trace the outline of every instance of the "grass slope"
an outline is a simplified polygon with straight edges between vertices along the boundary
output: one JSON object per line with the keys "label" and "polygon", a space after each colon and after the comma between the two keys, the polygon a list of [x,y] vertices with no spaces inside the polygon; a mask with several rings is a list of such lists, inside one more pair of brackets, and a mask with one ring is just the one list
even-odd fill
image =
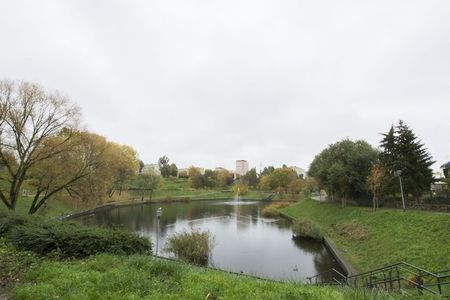
{"label": "grass slope", "polygon": [[203,269],[175,262],[169,262],[138,255],[125,257],[109,255],[98,255],[82,261],[60,262],[47,261],[29,270],[13,293],[16,299],[166,299],[394,299],[393,295],[380,292],[332,288],[303,285],[294,283],[279,283],[229,274],[223,272]]}
{"label": "grass slope", "polygon": [[[309,199],[305,199],[280,211],[294,218],[308,218],[316,222],[327,235],[333,239],[354,266],[361,272],[381,266],[401,261],[405,261],[431,271],[450,270],[450,215],[446,213],[419,211],[406,211],[391,209],[382,209],[372,212],[370,208],[356,207],[350,207],[342,208],[338,205],[333,203],[322,203]],[[368,229],[367,235],[362,239],[347,239],[335,229],[340,225],[354,220],[361,223]]]}

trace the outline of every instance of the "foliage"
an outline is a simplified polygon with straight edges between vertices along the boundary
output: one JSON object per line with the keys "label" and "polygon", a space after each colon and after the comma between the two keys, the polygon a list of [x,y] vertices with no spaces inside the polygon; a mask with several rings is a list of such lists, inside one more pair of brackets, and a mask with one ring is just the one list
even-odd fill
{"label": "foliage", "polygon": [[[399,169],[401,172],[403,187],[406,194],[412,194],[417,203],[421,194],[425,191],[429,189],[433,179],[431,166],[434,162],[427,150],[408,126],[400,120],[397,126],[391,126],[389,132],[383,135],[384,137],[380,144],[381,149],[380,158],[381,163],[388,173],[393,174]],[[395,178],[391,177],[391,186],[395,184]]]}
{"label": "foliage", "polygon": [[318,240],[321,240],[323,237],[323,235],[320,228],[316,223],[309,219],[298,219],[300,220],[295,220],[292,225],[292,230],[295,237],[299,237],[310,238]]}
{"label": "foliage", "polygon": [[267,206],[262,209],[261,214],[263,217],[272,218],[278,217],[280,214],[277,208],[274,204],[272,204]]}
{"label": "foliage", "polygon": [[171,163],[169,169],[170,167],[170,176],[173,176],[174,177],[178,175],[178,168],[175,163]]}
{"label": "foliage", "polygon": [[164,155],[165,156],[160,157],[158,161],[158,164],[161,174],[162,177],[166,177],[170,176],[171,171],[170,167],[169,162],[170,161],[168,157]]}
{"label": "foliage", "polygon": [[240,182],[252,187],[256,187],[259,181],[258,178],[255,167],[254,169],[253,167],[251,170],[247,171],[245,175],[244,175],[240,178]]}
{"label": "foliage", "polygon": [[188,171],[189,175],[189,186],[196,189],[203,188],[214,188],[216,187],[221,188],[225,188],[233,183],[233,176],[226,170],[212,170],[208,169],[204,171],[204,174],[201,173],[199,169],[194,167],[190,167]]}
{"label": "foliage", "polygon": [[215,242],[215,238],[210,231],[201,231],[198,229],[193,229],[190,231],[184,231],[176,233],[169,237],[167,241],[166,251],[173,253],[179,258],[187,262],[197,265],[207,265],[208,263],[209,257]]}
{"label": "foliage", "polygon": [[153,192],[160,184],[160,176],[157,175],[152,172],[147,172],[149,173],[143,173],[138,175],[135,182],[136,189],[140,191],[141,195],[141,201],[145,200],[144,199],[144,196],[146,191],[150,191],[150,201],[152,198]]}
{"label": "foliage", "polygon": [[71,149],[72,132],[76,125],[80,110],[66,97],[57,92],[49,92],[39,85],[26,82],[14,82],[5,80],[0,82],[0,161],[7,171],[6,176],[0,177],[0,181],[7,183],[6,187],[0,184],[0,199],[9,209],[14,210],[24,181],[27,177],[31,168],[52,158],[58,157]]}
{"label": "foliage", "polygon": [[233,176],[229,171],[225,170],[216,170],[215,173],[216,173],[217,181],[216,180],[217,183],[216,187],[221,188],[225,188],[233,184],[234,180]]}
{"label": "foliage", "polygon": [[262,176],[260,179],[260,188],[264,190],[271,190],[286,191],[289,185],[295,180],[299,179],[295,171],[291,169],[286,167],[276,168],[271,172]]}
{"label": "foliage", "polygon": [[130,254],[151,252],[151,245],[148,239],[120,230],[104,229],[84,226],[79,224],[47,219],[40,217],[27,218],[10,213],[0,213],[0,236],[9,240],[12,244],[20,249],[34,252],[40,255],[46,255],[55,252],[62,257],[84,257],[98,253]]}
{"label": "foliage", "polygon": [[261,178],[262,176],[271,174],[275,169],[273,166],[266,166],[268,167],[264,167],[264,169],[260,172],[259,177]]}
{"label": "foliage", "polygon": [[370,168],[376,160],[378,155],[377,151],[365,141],[359,140],[354,142],[348,139],[346,139],[329,146],[316,156],[310,166],[309,175],[315,178],[321,187],[329,188],[330,194],[336,194],[342,199],[342,206],[345,206],[347,198],[356,199],[360,197],[364,197],[368,195],[366,180]]}
{"label": "foliage", "polygon": [[302,194],[307,197],[308,197],[314,192],[319,192],[319,186],[315,178],[308,176],[303,181],[303,187],[301,190]]}
{"label": "foliage", "polygon": [[[128,187],[131,181],[135,176],[137,172],[140,167],[139,161],[137,157],[137,153],[131,146],[118,144],[109,142],[106,150],[102,157],[106,157],[104,164],[106,166],[105,170],[110,170],[112,177],[109,190],[109,196],[111,197],[115,191],[118,191],[120,196],[123,189]],[[99,174],[97,177],[101,177],[103,175]]]}
{"label": "foliage", "polygon": [[234,195],[238,195],[241,196],[246,195],[249,191],[249,187],[247,185],[240,183],[235,183],[232,188]]}
{"label": "foliage", "polygon": [[373,196],[373,210],[375,210],[380,207],[379,206],[379,199],[381,196],[386,186],[388,178],[386,171],[384,167],[378,164],[374,164],[370,169],[369,176],[368,174],[367,181],[368,187],[371,192],[372,192]]}
{"label": "foliage", "polygon": [[190,167],[188,170],[189,178],[188,183],[189,181],[189,186],[192,188],[197,188],[195,189],[207,187],[208,184],[207,179],[200,171],[199,169],[194,167]]}
{"label": "foliage", "polygon": [[[436,271],[450,269],[450,260],[448,259],[450,234],[450,219],[447,213],[441,213],[422,211],[409,211],[403,212],[402,210],[381,208],[375,212],[367,208],[350,206],[343,210],[334,203],[322,203],[309,199],[305,199],[281,210],[290,217],[303,219],[308,218],[319,224],[324,233],[333,239],[337,246],[345,251],[345,254],[352,264],[361,272],[397,262],[404,261],[431,271]],[[363,240],[351,240],[341,235],[335,230],[335,226],[349,222],[351,220],[356,220],[367,228],[368,234]]]}
{"label": "foliage", "polygon": [[13,245],[4,238],[0,238],[0,290],[9,284],[13,284],[20,279],[25,271],[32,266],[36,264],[38,260],[34,254],[30,252],[24,251],[17,251]]}

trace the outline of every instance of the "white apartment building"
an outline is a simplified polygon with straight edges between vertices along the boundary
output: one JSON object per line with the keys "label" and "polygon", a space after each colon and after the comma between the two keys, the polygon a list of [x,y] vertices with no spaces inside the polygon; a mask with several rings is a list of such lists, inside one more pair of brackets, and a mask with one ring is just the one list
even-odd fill
{"label": "white apartment building", "polygon": [[297,176],[302,176],[304,178],[308,177],[307,176],[307,172],[303,169],[299,167],[295,166],[291,166],[287,167],[289,168],[297,173]]}
{"label": "white apartment building", "polygon": [[245,175],[249,170],[249,163],[245,160],[236,160],[236,170],[235,174],[241,176]]}

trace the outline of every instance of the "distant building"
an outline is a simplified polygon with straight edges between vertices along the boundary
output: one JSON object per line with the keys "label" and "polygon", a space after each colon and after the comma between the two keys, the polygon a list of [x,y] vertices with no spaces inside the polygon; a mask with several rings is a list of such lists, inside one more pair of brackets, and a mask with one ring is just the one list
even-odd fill
{"label": "distant building", "polygon": [[450,166],[450,161],[444,164],[440,167],[445,178],[449,178],[450,176],[449,172]]}
{"label": "distant building", "polygon": [[235,174],[241,176],[245,175],[249,170],[249,165],[247,161],[245,160],[236,160],[236,170]]}
{"label": "distant building", "polygon": [[231,172],[225,168],[221,167],[217,167],[216,166],[215,171],[224,171]]}
{"label": "distant building", "polygon": [[156,164],[145,164],[142,170],[142,173],[151,173],[155,174],[159,176],[161,176],[161,173],[158,165]]}
{"label": "distant building", "polygon": [[288,168],[296,172],[298,176],[305,178],[307,177],[307,172],[303,169],[299,167],[295,166],[289,166]]}

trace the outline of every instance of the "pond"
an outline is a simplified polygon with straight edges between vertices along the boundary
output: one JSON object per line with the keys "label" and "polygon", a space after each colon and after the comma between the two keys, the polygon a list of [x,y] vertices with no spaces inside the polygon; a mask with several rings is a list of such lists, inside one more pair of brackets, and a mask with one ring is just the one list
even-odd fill
{"label": "pond", "polygon": [[229,271],[248,274],[271,279],[284,280],[306,281],[306,277],[327,271],[333,267],[342,272],[338,264],[321,242],[305,239],[293,239],[290,222],[284,219],[269,219],[261,216],[261,209],[269,203],[258,201],[224,201],[213,200],[209,201],[174,202],[120,207],[79,218],[82,223],[92,225],[111,227],[121,226],[138,234],[147,237],[156,245],[157,220],[156,213],[157,208],[162,207],[162,215],[160,221],[159,255],[171,257],[169,253],[163,252],[165,242],[173,233],[192,228],[210,231],[215,237],[215,243],[209,264],[214,267]]}

